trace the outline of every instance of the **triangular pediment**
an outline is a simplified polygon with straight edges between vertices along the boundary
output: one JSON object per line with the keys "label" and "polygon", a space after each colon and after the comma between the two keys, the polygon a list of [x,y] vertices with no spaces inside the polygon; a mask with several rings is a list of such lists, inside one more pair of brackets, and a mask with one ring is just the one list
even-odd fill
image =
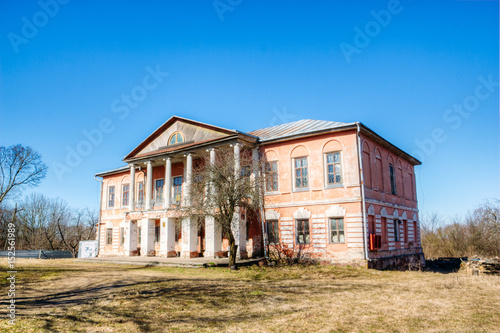
{"label": "triangular pediment", "polygon": [[[126,160],[148,155],[165,150],[185,147],[185,146],[208,141],[236,134],[238,133],[234,130],[230,130],[175,116],[173,116],[153,133],[130,153],[123,159]],[[172,143],[171,138],[174,133],[180,133],[182,137],[182,142],[178,143]]]}

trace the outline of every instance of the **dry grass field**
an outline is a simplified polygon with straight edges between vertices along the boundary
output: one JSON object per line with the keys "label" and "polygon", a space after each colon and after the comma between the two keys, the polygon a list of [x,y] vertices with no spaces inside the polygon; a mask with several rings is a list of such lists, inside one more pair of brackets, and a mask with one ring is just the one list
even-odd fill
{"label": "dry grass field", "polygon": [[384,272],[357,268],[321,266],[303,267],[249,267],[234,271],[221,268],[192,269],[147,267],[78,263],[71,260],[18,260],[16,294],[17,314],[15,327],[8,326],[5,315],[7,290],[6,261],[2,258],[2,319],[0,326],[1,332],[413,332],[500,332],[500,276],[475,276],[458,273],[447,274],[416,272]]}

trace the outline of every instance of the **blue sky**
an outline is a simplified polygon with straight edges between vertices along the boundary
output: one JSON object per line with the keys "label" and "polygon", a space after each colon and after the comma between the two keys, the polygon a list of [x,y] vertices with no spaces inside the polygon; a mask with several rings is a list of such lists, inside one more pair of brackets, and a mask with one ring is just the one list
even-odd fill
{"label": "blue sky", "polygon": [[[98,183],[93,179],[96,172],[121,166],[123,157],[173,114],[233,129],[247,131],[305,118],[350,122],[360,121],[400,148],[422,159],[423,165],[416,168],[419,206],[421,213],[436,211],[447,217],[463,214],[487,199],[499,198],[499,1],[250,1],[246,0],[186,1],[22,1],[0,1],[0,145],[7,146],[18,143],[33,146],[51,169],[37,190],[53,197],[61,197],[74,207],[96,207],[98,203]],[[68,151],[78,149],[87,155],[67,165]],[[103,134],[94,136],[94,145],[85,146],[85,133],[95,133],[98,128]],[[157,80],[149,81],[145,90],[143,79],[151,72],[157,72]],[[134,93],[139,102],[128,105],[121,99]]]}

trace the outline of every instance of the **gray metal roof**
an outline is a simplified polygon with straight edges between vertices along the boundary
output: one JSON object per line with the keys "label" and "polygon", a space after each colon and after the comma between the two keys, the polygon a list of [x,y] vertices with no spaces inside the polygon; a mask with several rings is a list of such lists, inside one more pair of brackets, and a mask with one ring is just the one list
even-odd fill
{"label": "gray metal roof", "polygon": [[130,170],[130,166],[126,165],[115,169],[110,170],[101,172],[95,174],[96,177],[101,177],[110,174],[112,174],[125,171]]}
{"label": "gray metal roof", "polygon": [[356,123],[348,123],[329,121],[304,119],[297,121],[283,124],[253,131],[248,133],[249,134],[259,137],[263,141],[268,141],[277,139],[323,131],[353,125]]}

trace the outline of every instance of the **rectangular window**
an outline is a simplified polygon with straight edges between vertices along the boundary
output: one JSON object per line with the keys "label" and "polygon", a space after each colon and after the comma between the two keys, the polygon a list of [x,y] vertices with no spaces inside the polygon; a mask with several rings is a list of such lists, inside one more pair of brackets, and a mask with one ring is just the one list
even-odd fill
{"label": "rectangular window", "polygon": [[294,159],[295,175],[295,188],[307,188],[308,186],[308,166],[307,157],[303,157],[305,158],[298,158]]}
{"label": "rectangular window", "polygon": [[397,194],[396,191],[396,181],[395,172],[394,168],[392,164],[390,164],[389,167],[390,175],[391,189],[391,193],[395,195]]}
{"label": "rectangular window", "polygon": [[404,237],[403,241],[406,242],[408,242],[408,225],[407,220],[403,220],[402,223],[403,221],[403,233]]}
{"label": "rectangular window", "polygon": [[129,185],[127,184],[122,186],[122,206],[128,206],[129,204]]}
{"label": "rectangular window", "polygon": [[330,243],[345,243],[344,218],[330,218]]}
{"label": "rectangular window", "polygon": [[106,231],[106,245],[111,245],[112,243],[113,229],[111,228],[107,228]]}
{"label": "rectangular window", "polygon": [[174,189],[173,194],[173,203],[176,204],[180,204],[181,199],[182,195],[182,176],[178,176],[180,177],[174,177],[173,180],[173,185]]}
{"label": "rectangular window", "polygon": [[114,207],[115,199],[115,188],[114,186],[110,186],[109,188],[108,186],[108,207]]}
{"label": "rectangular window", "polygon": [[175,229],[175,243],[178,244],[179,240],[182,239],[182,229],[180,227],[176,226]]}
{"label": "rectangular window", "polygon": [[327,185],[342,184],[342,172],[341,159],[340,152],[334,152],[332,153],[326,154],[326,162],[327,180]]}
{"label": "rectangular window", "polygon": [[296,220],[296,244],[310,244],[310,243],[309,220],[305,219],[301,219],[303,220]]}
{"label": "rectangular window", "polygon": [[162,179],[158,179],[156,180],[155,181],[155,199],[156,201],[160,201],[163,200],[163,192],[164,180]]}
{"label": "rectangular window", "polygon": [[240,172],[240,176],[243,177],[250,177],[251,173],[251,169],[250,166],[246,165],[244,166],[242,166]]}
{"label": "rectangular window", "polygon": [[250,238],[250,221],[246,221],[246,241],[248,242]]}
{"label": "rectangular window", "polygon": [[278,165],[277,161],[272,161],[274,162],[266,162],[265,167],[265,173],[266,191],[270,192],[274,191],[278,191]]}
{"label": "rectangular window", "polygon": [[155,226],[155,242],[158,243],[160,242],[160,226]]}
{"label": "rectangular window", "polygon": [[395,219],[394,219],[394,239],[397,243],[398,242],[400,238],[399,231],[399,220]]}
{"label": "rectangular window", "polygon": [[139,203],[143,203],[144,201],[144,184],[143,182],[139,182],[138,185],[138,201]]}
{"label": "rectangular window", "polygon": [[277,220],[268,220],[270,221],[266,221],[266,226],[268,239],[268,243],[271,244],[279,244],[279,225]]}
{"label": "rectangular window", "polygon": [[417,232],[418,232],[417,227],[417,223],[415,220],[413,223],[413,240],[415,244],[416,245],[418,237]]}
{"label": "rectangular window", "polygon": [[125,242],[124,228],[122,226],[120,229],[120,246],[123,246]]}
{"label": "rectangular window", "polygon": [[137,227],[137,241],[139,248],[141,245],[141,227]]}
{"label": "rectangular window", "polygon": [[387,238],[388,232],[387,227],[388,229],[387,223],[387,219],[385,217],[381,217],[381,221],[382,235],[382,242],[383,244],[387,244]]}

